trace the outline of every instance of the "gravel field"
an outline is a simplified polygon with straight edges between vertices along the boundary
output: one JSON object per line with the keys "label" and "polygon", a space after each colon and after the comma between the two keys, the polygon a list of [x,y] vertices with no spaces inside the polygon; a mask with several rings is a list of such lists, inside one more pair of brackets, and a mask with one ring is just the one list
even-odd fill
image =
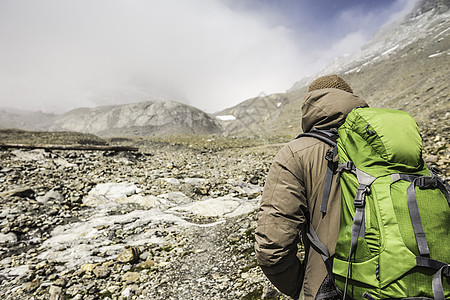
{"label": "gravel field", "polygon": [[[74,136],[69,133],[54,134],[53,144],[72,144],[82,139],[85,144],[115,144],[139,146],[140,151],[99,151],[28,149],[1,148],[0,179],[0,295],[5,299],[286,299],[273,288],[256,265],[253,247],[257,210],[265,178],[274,155],[282,147],[281,138],[268,145],[264,139],[214,137],[116,138],[102,140],[91,136]],[[424,126],[424,156],[427,163],[437,165],[448,180],[450,175],[450,161],[448,133],[438,134],[437,125]],[[21,142],[24,132],[2,131],[2,143]],[[30,139],[29,135],[25,140],[34,143],[43,143],[38,132]]]}

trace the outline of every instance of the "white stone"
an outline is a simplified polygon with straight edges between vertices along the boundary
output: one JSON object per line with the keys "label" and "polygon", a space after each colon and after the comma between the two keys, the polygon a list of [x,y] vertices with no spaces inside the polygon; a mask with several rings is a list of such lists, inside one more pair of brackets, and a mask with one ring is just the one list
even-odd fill
{"label": "white stone", "polygon": [[83,198],[83,203],[89,206],[102,206],[110,202],[123,203],[127,203],[126,197],[136,194],[138,187],[132,183],[122,182],[124,183],[104,183],[96,185],[88,194],[87,196]]}
{"label": "white stone", "polygon": [[244,214],[249,213],[257,209],[259,202],[256,200],[242,200],[237,198],[224,196],[226,197],[213,198],[184,205],[172,208],[168,211],[188,212],[197,215],[208,217],[232,217]]}
{"label": "white stone", "polygon": [[57,159],[53,159],[53,162],[57,165],[64,167],[77,167],[77,164],[71,163],[70,163],[67,161],[61,158],[55,158]]}
{"label": "white stone", "polygon": [[163,178],[161,179],[170,184],[176,185],[179,185],[180,183],[180,181],[178,179],[174,178]]}
{"label": "white stone", "polygon": [[23,265],[15,267],[6,269],[4,269],[0,270],[0,275],[6,275],[15,277],[20,278],[22,278],[28,275],[29,271],[29,269],[28,265]]}
{"label": "white stone", "polygon": [[158,198],[167,200],[170,207],[171,206],[175,206],[192,202],[192,200],[182,192],[171,192],[167,193],[158,195]]}
{"label": "white stone", "polygon": [[45,159],[45,151],[42,149],[36,149],[31,151],[15,150],[11,151],[12,154],[14,154],[17,160],[32,161],[40,161]]}
{"label": "white stone", "polygon": [[187,184],[190,184],[196,186],[201,184],[205,181],[207,180],[203,178],[186,178],[185,180],[184,178],[184,182]]}
{"label": "white stone", "polygon": [[0,233],[0,243],[12,243],[17,242],[18,238],[17,237],[14,233],[11,232],[6,234]]}
{"label": "white stone", "polygon": [[169,214],[164,213],[156,209],[149,210],[136,210],[127,214],[119,215],[101,215],[101,212],[84,221],[60,226],[57,226],[51,233],[51,238],[47,239],[39,249],[41,253],[38,256],[39,259],[65,263],[67,268],[71,269],[86,263],[95,263],[105,259],[96,256],[92,253],[105,253],[112,260],[122,250],[125,245],[138,246],[152,244],[164,244],[164,238],[156,236],[154,230],[146,230],[138,234],[133,234],[127,237],[123,240],[123,244],[110,245],[107,233],[111,230],[119,229],[130,232],[137,228],[151,228],[152,223],[158,224],[167,222],[174,226],[187,226],[191,224],[179,217]]}

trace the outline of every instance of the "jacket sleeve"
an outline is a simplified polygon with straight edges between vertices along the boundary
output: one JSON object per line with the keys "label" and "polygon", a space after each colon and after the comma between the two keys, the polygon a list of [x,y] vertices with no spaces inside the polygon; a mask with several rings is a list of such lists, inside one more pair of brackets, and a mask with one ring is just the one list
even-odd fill
{"label": "jacket sleeve", "polygon": [[300,292],[304,275],[304,268],[297,256],[297,245],[299,241],[299,235],[306,221],[307,206],[304,183],[301,178],[301,172],[299,160],[292,152],[288,144],[278,153],[269,171],[264,188],[258,219],[258,223],[255,236],[255,250],[258,263],[269,280],[283,293],[296,299]]}

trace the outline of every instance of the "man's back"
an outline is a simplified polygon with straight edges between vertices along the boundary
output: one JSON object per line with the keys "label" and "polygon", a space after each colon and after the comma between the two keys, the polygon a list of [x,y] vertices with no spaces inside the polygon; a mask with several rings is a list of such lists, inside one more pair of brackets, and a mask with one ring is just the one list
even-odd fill
{"label": "man's back", "polygon": [[[287,144],[277,155],[267,177],[263,195],[256,234],[256,251],[258,262],[267,276],[278,289],[289,296],[298,297],[303,281],[305,299],[314,299],[327,274],[326,268],[319,254],[314,251],[309,251],[309,246],[306,238],[302,238],[308,253],[304,264],[301,264],[297,256],[297,245],[299,241],[299,235],[305,236],[306,228],[311,223],[319,238],[333,255],[339,228],[340,200],[339,186],[335,181],[332,185],[329,204],[327,214],[323,215],[320,211],[320,205],[323,189],[323,181],[327,164],[325,156],[330,146],[314,138],[303,137]],[[354,108],[368,104],[349,92],[334,88],[327,88],[312,91],[307,94],[302,110],[303,114],[302,125],[304,132],[309,131],[313,128],[322,129],[336,128],[344,122],[347,114]],[[334,84],[334,77],[328,84]]]}

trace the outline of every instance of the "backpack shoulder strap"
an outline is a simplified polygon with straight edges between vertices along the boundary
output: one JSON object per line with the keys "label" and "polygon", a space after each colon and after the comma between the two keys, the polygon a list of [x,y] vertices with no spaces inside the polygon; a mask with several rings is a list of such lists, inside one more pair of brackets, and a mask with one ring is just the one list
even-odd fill
{"label": "backpack shoulder strap", "polygon": [[320,130],[314,129],[308,132],[299,134],[296,138],[307,137],[312,137],[322,141],[331,146],[334,147],[336,146],[336,142],[337,136],[338,138],[337,132],[335,129],[329,130]]}
{"label": "backpack shoulder strap", "polygon": [[333,159],[338,155],[338,150],[336,141],[338,137],[336,129],[326,130],[318,130],[314,129],[309,132],[298,135],[297,138],[306,137],[312,137],[317,139],[327,144],[334,149],[327,151],[325,158],[327,161],[327,168],[324,181],[324,187],[321,205],[319,210],[324,214],[326,214],[328,202],[330,194],[333,176],[337,169],[338,163]]}
{"label": "backpack shoulder strap", "polygon": [[[338,167],[338,162],[333,162],[338,153],[337,142],[338,135],[336,129],[330,130],[314,130],[314,129],[309,132],[303,133],[297,136],[296,138],[307,137],[315,138],[323,142],[332,147],[332,149],[328,150],[325,156],[327,163],[327,167],[324,182],[324,187],[321,206],[320,207],[321,212],[324,214],[326,213],[333,177]],[[326,246],[321,242],[312,225],[309,221],[309,227],[306,234],[310,242],[313,249],[320,254],[324,262],[328,275],[331,280],[333,286],[333,290],[329,296],[336,296],[341,295],[341,293],[334,283],[334,275],[332,271],[332,267],[334,256],[331,256]]]}

